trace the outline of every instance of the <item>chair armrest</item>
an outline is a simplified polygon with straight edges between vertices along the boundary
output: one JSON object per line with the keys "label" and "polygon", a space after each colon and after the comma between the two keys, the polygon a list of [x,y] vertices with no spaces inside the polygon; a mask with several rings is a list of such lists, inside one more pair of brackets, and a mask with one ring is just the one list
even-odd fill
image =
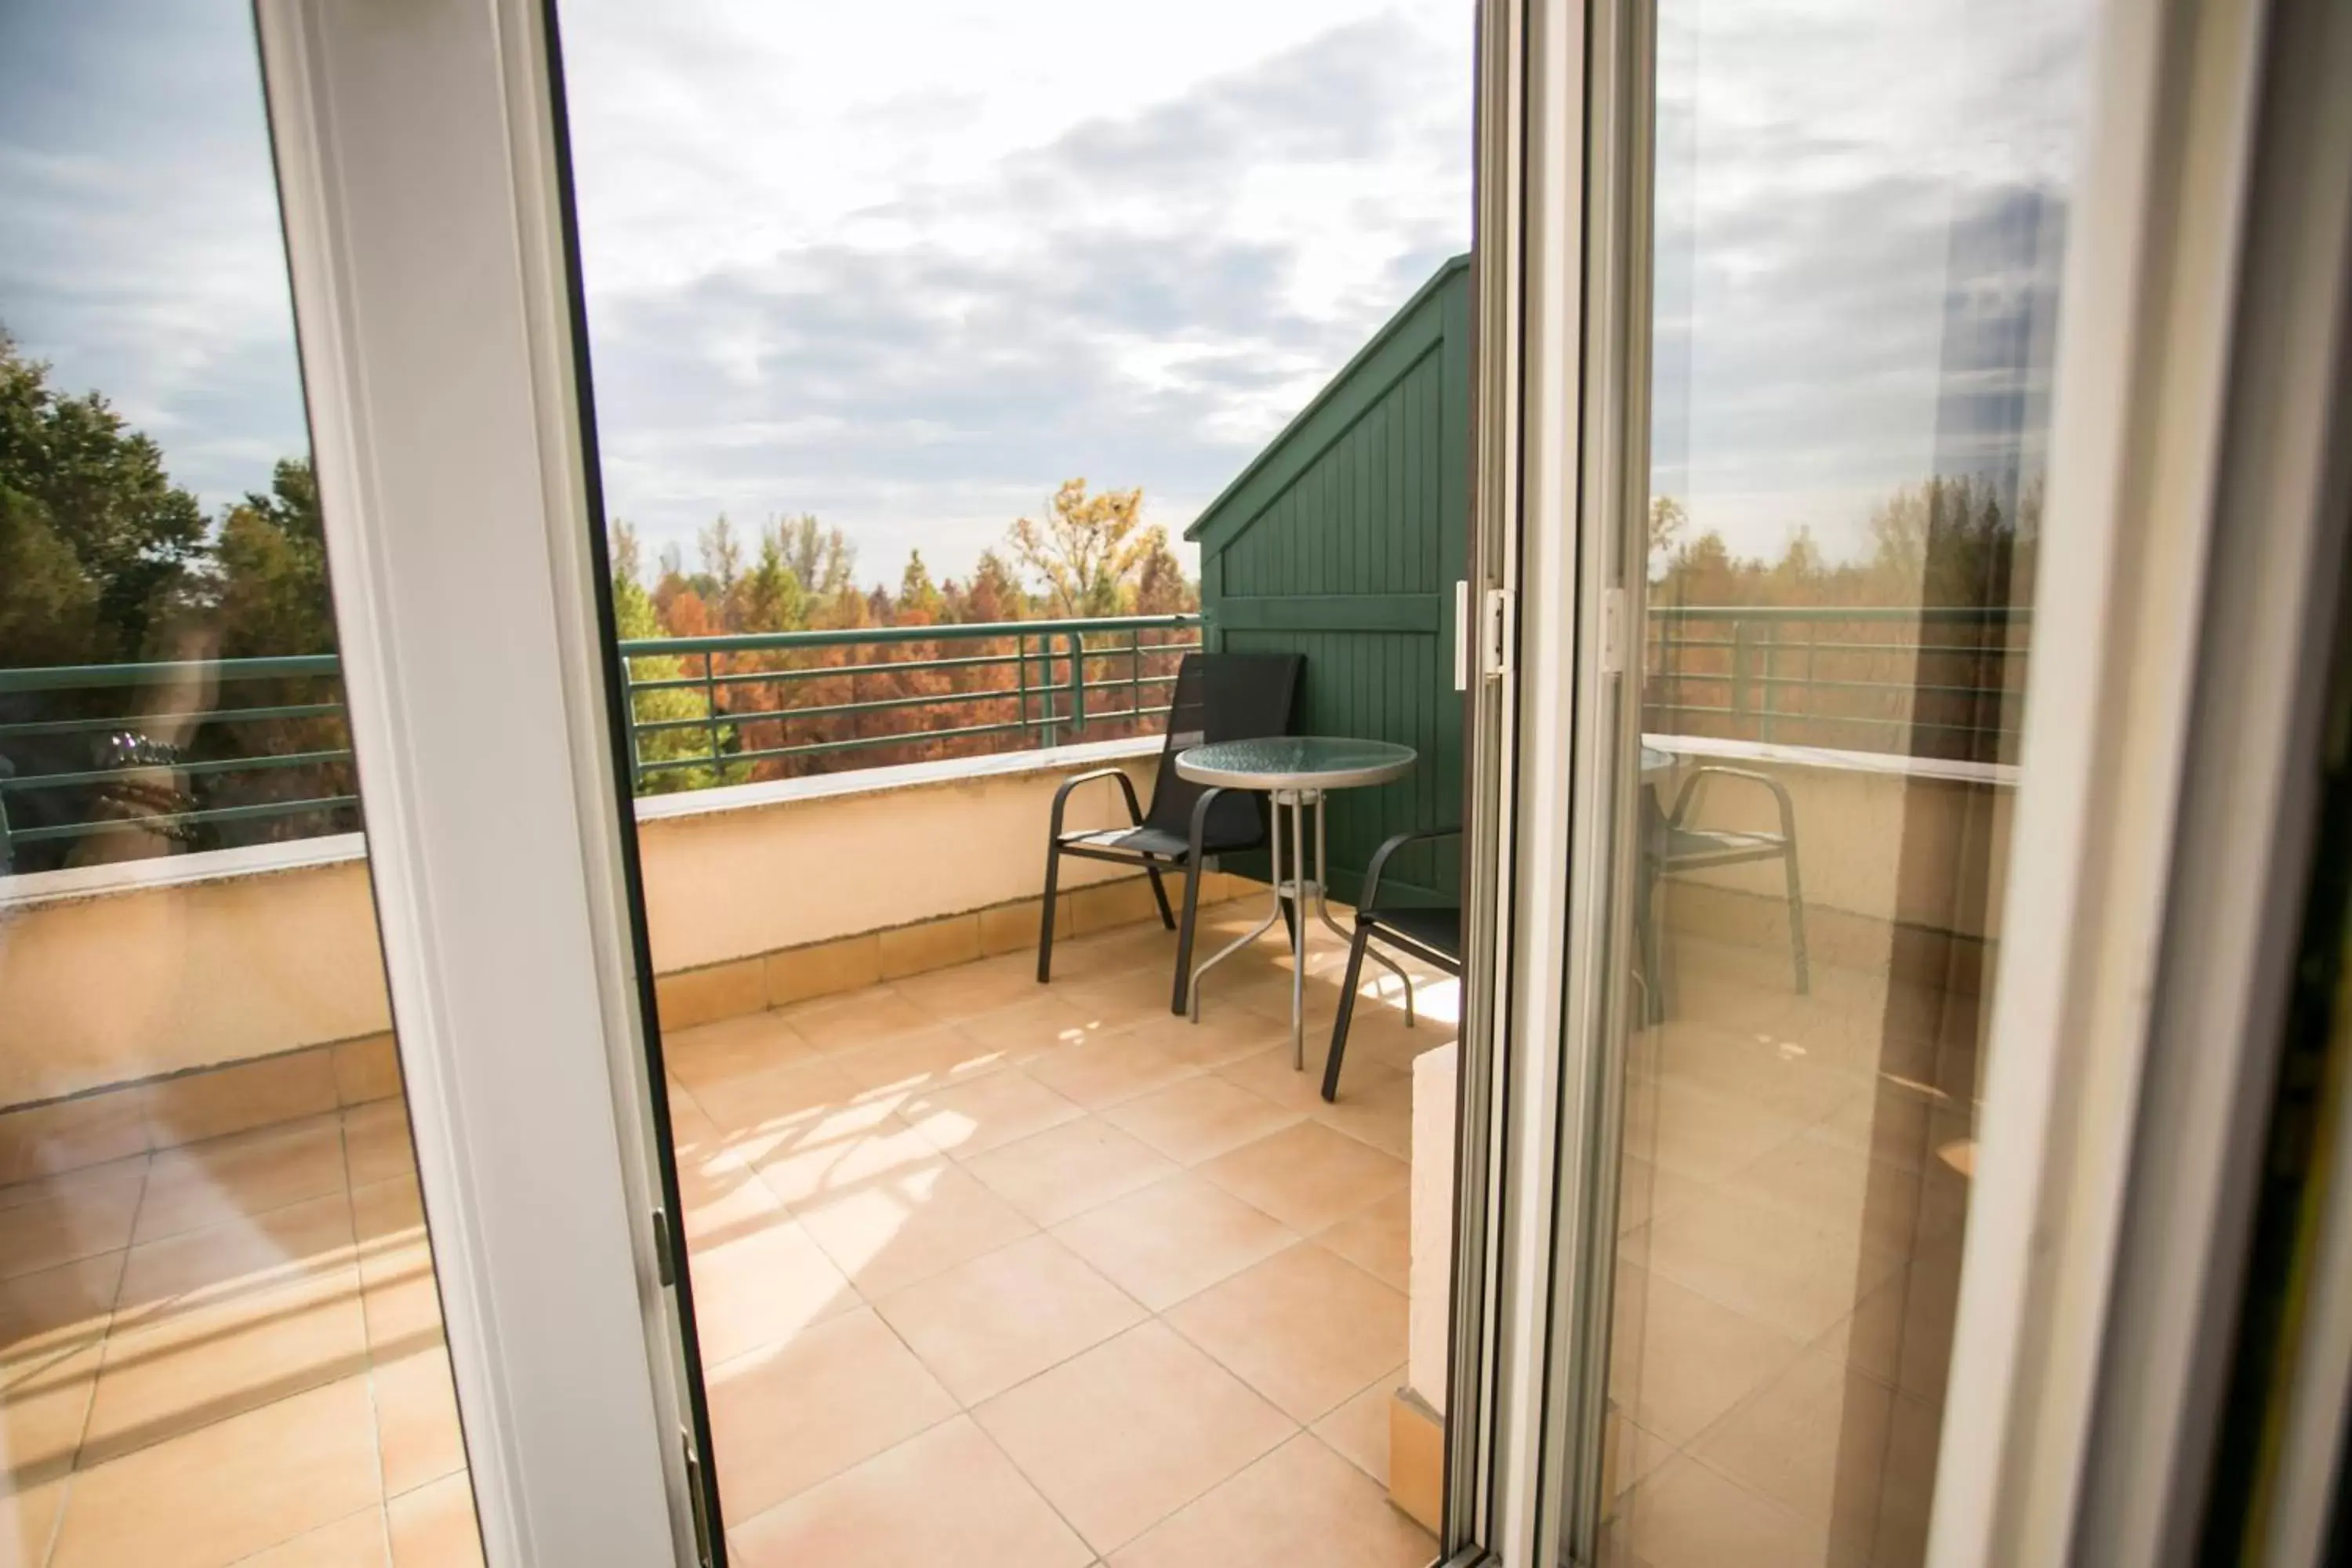
{"label": "chair armrest", "polygon": [[1203,789],[1195,801],[1190,816],[1187,861],[1188,876],[1196,879],[1202,869],[1204,858],[1203,846],[1206,821],[1213,804],[1228,791],[1223,786],[1211,786]]}
{"label": "chair armrest", "polygon": [[1410,843],[1442,839],[1460,836],[1459,826],[1411,831],[1392,836],[1381,844],[1369,862],[1358,901],[1359,911],[1372,905],[1376,900],[1380,879],[1384,873],[1389,860],[1395,852]]}
{"label": "chair armrest", "polygon": [[1762,772],[1711,763],[1696,769],[1683,783],[1667,822],[1670,828],[1683,828],[1699,803],[1704,782],[1715,776],[1759,785],[1770,792],[1776,803],[1783,837],[1793,844],[1794,820],[1792,803],[1785,785],[1779,780]]}
{"label": "chair armrest", "polygon": [[1118,779],[1132,823],[1140,825],[1142,814],[1133,784],[1123,769],[1114,767],[1096,770],[1066,778],[1058,787],[1052,802],[1049,833],[1055,840],[1061,837],[1067,797],[1078,785],[1108,778]]}

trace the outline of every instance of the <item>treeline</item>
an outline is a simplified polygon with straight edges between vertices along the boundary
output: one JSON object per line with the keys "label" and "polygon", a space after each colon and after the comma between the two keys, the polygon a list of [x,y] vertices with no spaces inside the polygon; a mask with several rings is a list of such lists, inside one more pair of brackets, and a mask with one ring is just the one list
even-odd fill
{"label": "treeline", "polygon": [[[1938,477],[1896,489],[1874,505],[1866,520],[1867,552],[1830,561],[1805,527],[1793,530],[1779,558],[1738,557],[1715,530],[1696,534],[1678,498],[1654,497],[1649,514],[1650,575],[1643,727],[1653,732],[1709,735],[1978,761],[2013,760],[2011,741],[2031,636],[2011,612],[2031,605],[2038,560],[2042,500],[2039,480],[2011,488],[1975,474]],[[1731,617],[1678,617],[1655,612],[1685,607],[1848,609],[1870,613],[1842,620],[1735,624]]]}
{"label": "treeline", "polygon": [[[1040,518],[1015,519],[1001,549],[984,550],[966,577],[936,579],[918,550],[910,552],[894,588],[882,579],[859,585],[856,543],[808,514],[772,519],[748,541],[724,515],[699,532],[696,571],[673,546],[648,574],[636,531],[617,521],[609,541],[616,617],[623,640],[958,626],[1175,614],[1198,610],[1199,595],[1160,529],[1142,522],[1140,489],[1091,492],[1082,478],[1062,483]],[[632,659],[639,789],[653,793],[1008,749],[1036,742],[1046,718],[1072,718],[1068,641],[1032,637],[892,637],[790,649],[752,648]],[[1178,655],[1164,650],[1190,635],[1149,633],[1087,637],[1085,672],[1089,684],[1125,684],[1088,701],[1087,739],[1116,738],[1154,721],[1136,710],[1162,704]]]}

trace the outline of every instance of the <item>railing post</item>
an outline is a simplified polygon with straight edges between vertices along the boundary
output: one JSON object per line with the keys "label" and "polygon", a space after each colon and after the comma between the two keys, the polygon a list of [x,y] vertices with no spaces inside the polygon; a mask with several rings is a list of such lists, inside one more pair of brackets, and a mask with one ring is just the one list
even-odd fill
{"label": "railing post", "polygon": [[1086,700],[1082,633],[1071,632],[1068,637],[1071,684],[1071,728],[1073,734],[1082,736],[1086,726]]}
{"label": "railing post", "polygon": [[1749,626],[1745,619],[1735,616],[1732,621],[1731,684],[1730,704],[1735,729],[1738,719],[1748,711],[1750,705],[1748,666]]}
{"label": "railing post", "polygon": [[1777,622],[1767,622],[1764,626],[1765,639],[1762,650],[1761,678],[1759,683],[1759,740],[1769,742],[1773,737],[1775,689],[1774,684],[1774,654],[1777,648]]}
{"label": "railing post", "polygon": [[1130,704],[1129,714],[1134,733],[1141,733],[1141,693],[1143,661],[1142,658],[1141,627],[1130,629]]}
{"label": "railing post", "polygon": [[[13,853],[6,808],[6,790],[0,786],[0,876],[13,872]],[[4,785],[8,779],[14,776],[14,766],[5,758],[0,758],[0,785]]]}
{"label": "railing post", "polygon": [[705,649],[703,656],[705,665],[706,718],[709,749],[713,769],[713,783],[717,782],[717,770],[720,752],[715,681],[715,650]]}
{"label": "railing post", "polygon": [[630,770],[631,791],[633,795],[638,792],[644,782],[642,743],[639,730],[639,717],[635,701],[635,680],[633,661],[625,655],[619,655],[618,660],[621,693],[624,704]]}

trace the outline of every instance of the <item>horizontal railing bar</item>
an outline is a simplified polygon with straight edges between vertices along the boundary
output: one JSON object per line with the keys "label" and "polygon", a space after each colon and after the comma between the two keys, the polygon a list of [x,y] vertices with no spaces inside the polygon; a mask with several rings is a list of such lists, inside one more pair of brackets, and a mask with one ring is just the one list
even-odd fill
{"label": "horizontal railing bar", "polygon": [[0,792],[80,786],[136,780],[139,774],[160,773],[196,776],[350,762],[352,753],[347,751],[260,755],[254,757],[171,763],[127,763],[119,767],[63,773],[0,776]]}
{"label": "horizontal railing bar", "polygon": [[96,732],[140,729],[141,725],[166,719],[174,724],[257,721],[338,715],[344,711],[341,702],[223,710],[69,720],[0,722],[0,737]]}
{"label": "horizontal railing bar", "polygon": [[203,676],[217,680],[235,680],[338,675],[340,659],[333,653],[297,656],[26,668],[0,669],[0,693],[136,686]]}
{"label": "horizontal railing bar", "polygon": [[155,830],[219,822],[257,819],[358,806],[356,795],[341,795],[289,802],[268,802],[180,813],[93,820],[83,823],[9,828],[9,838],[16,844],[46,842],[132,829]]}
{"label": "horizontal railing bar", "polygon": [[1154,630],[1191,630],[1202,625],[1199,614],[958,624],[916,626],[869,627],[734,634],[714,637],[636,639],[620,642],[618,652],[626,658],[729,652],[919,641],[950,641]]}
{"label": "horizontal railing bar", "polygon": [[1935,624],[1970,623],[2001,624],[2032,621],[2031,606],[2019,605],[1957,606],[1942,605],[1781,606],[1650,606],[1644,610],[1648,620],[1746,620],[1792,622],[1830,621],[1886,622],[1915,621]]}
{"label": "horizontal railing bar", "polygon": [[1011,731],[1037,727],[1034,722],[963,727],[944,731],[907,732],[721,754],[715,758],[706,754],[698,757],[664,760],[641,763],[638,769],[640,774],[699,766],[719,766],[894,744],[917,743]]}

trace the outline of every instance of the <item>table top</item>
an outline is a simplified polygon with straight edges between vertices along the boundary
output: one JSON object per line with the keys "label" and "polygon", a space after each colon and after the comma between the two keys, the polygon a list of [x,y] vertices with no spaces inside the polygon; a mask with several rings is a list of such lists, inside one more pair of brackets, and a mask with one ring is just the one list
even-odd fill
{"label": "table top", "polygon": [[1226,742],[1195,747],[1179,753],[1175,764],[1178,775],[1193,782],[1223,787],[1253,789],[1339,789],[1387,783],[1410,773],[1418,757],[1413,748],[1389,742],[1337,737],[1303,736]]}
{"label": "table top", "polygon": [[1640,773],[1646,782],[1670,772],[1676,762],[1675,754],[1643,744],[1640,750]]}

